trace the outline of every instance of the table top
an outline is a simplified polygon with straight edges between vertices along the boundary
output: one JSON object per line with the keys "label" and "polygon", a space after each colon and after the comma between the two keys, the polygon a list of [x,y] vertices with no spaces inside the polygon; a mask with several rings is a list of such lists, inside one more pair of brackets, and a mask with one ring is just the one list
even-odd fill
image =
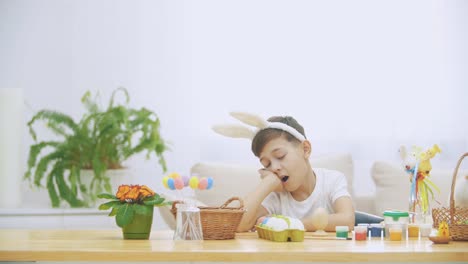
{"label": "table top", "polygon": [[435,244],[426,238],[411,238],[407,240],[397,241],[381,240],[380,238],[363,241],[347,240],[335,240],[333,232],[321,239],[307,232],[303,242],[275,242],[258,238],[257,233],[237,233],[235,239],[227,240],[181,241],[172,240],[173,231],[161,231],[153,230],[149,240],[123,240],[121,231],[117,229],[103,230],[24,230],[0,229],[0,261],[155,261],[223,261],[274,262],[311,261],[334,262],[358,262],[363,261],[380,262],[413,262],[424,261],[433,262],[468,261],[468,242],[458,241],[452,241],[448,244]]}

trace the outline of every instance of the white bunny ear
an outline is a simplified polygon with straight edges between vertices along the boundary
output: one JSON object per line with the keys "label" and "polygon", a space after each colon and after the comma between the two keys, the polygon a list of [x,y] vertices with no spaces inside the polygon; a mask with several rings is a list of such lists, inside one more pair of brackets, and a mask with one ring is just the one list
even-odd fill
{"label": "white bunny ear", "polygon": [[255,136],[255,132],[250,129],[243,126],[237,125],[216,125],[211,128],[215,131],[220,134],[228,137],[239,138],[244,138],[251,139]]}
{"label": "white bunny ear", "polygon": [[266,127],[267,127],[268,123],[267,121],[260,117],[256,115],[248,113],[242,112],[230,112],[230,115],[246,124],[262,129]]}

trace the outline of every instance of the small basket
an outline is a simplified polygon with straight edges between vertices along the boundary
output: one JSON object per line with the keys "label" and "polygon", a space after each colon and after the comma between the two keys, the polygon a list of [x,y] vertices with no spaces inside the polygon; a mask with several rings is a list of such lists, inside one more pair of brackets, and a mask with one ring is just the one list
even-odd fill
{"label": "small basket", "polygon": [[448,224],[451,238],[453,240],[464,241],[468,241],[468,224],[466,224],[468,220],[468,208],[464,207],[455,207],[454,195],[455,185],[458,171],[461,163],[464,158],[468,156],[468,153],[464,153],[459,159],[454,172],[452,181],[450,199],[450,206],[448,209],[447,207],[435,208],[432,211],[433,223],[433,227],[437,228],[442,221],[444,221]]}
{"label": "small basket", "polygon": [[[202,224],[203,238],[205,240],[219,240],[234,239],[237,228],[245,211],[244,208],[243,200],[237,197],[233,197],[228,200],[220,207],[207,207],[199,206],[201,223]],[[175,205],[182,202],[176,200],[172,205],[171,211],[175,218],[177,214],[177,209]],[[227,207],[230,203],[237,200],[239,203],[239,207]]]}

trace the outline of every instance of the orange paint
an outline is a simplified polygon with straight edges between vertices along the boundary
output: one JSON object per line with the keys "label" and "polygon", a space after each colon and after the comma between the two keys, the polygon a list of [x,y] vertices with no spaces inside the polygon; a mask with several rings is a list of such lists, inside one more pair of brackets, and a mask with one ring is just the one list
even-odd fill
{"label": "orange paint", "polygon": [[401,228],[390,228],[389,232],[390,234],[390,240],[393,241],[401,241],[402,239],[402,232]]}
{"label": "orange paint", "polygon": [[419,227],[420,226],[411,224],[409,225],[408,226],[408,236],[411,237],[418,237],[419,235]]}

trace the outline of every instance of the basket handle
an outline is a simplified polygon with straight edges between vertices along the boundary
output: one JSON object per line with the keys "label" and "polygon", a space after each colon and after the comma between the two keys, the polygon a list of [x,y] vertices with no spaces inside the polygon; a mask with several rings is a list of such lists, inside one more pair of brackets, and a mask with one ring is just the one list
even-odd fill
{"label": "basket handle", "polygon": [[236,200],[239,201],[239,205],[238,209],[243,209],[244,207],[244,205],[243,200],[238,197],[233,197],[231,198],[224,203],[220,208],[223,209],[227,207],[230,203]]}
{"label": "basket handle", "polygon": [[454,222],[455,208],[454,193],[457,175],[460,165],[464,158],[468,156],[468,152],[466,153],[465,153],[460,157],[458,161],[455,169],[453,175],[452,183],[451,187],[450,202],[450,211],[451,223],[456,223]]}
{"label": "basket handle", "polygon": [[180,200],[175,200],[177,201],[173,201],[172,204],[171,211],[174,217],[176,217],[176,211],[177,213],[176,206],[177,204],[182,203],[184,202]]}

